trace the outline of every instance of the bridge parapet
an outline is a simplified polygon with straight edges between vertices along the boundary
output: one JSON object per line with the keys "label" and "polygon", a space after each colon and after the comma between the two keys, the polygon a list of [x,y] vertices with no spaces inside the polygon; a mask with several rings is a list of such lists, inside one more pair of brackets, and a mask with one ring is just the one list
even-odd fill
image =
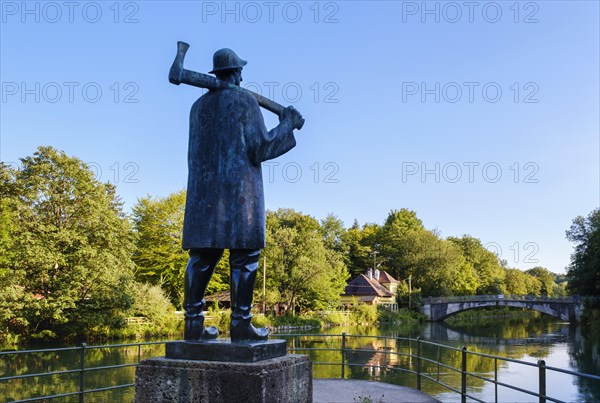
{"label": "bridge parapet", "polygon": [[582,301],[581,297],[577,296],[561,297],[549,297],[541,296],[521,295],[499,294],[495,294],[493,295],[480,295],[462,296],[440,297],[428,297],[423,301],[426,303],[441,303],[464,302],[482,302],[503,300],[518,301],[551,302],[568,303],[581,303]]}
{"label": "bridge parapet", "polygon": [[481,295],[477,296],[429,298],[424,300],[421,311],[429,320],[436,321],[441,321],[450,316],[463,311],[491,307],[503,306],[523,308],[534,310],[553,316],[562,320],[571,321],[575,321],[579,320],[583,308],[583,304],[579,296],[557,298],[526,296],[520,295],[516,296],[499,294],[500,295]]}

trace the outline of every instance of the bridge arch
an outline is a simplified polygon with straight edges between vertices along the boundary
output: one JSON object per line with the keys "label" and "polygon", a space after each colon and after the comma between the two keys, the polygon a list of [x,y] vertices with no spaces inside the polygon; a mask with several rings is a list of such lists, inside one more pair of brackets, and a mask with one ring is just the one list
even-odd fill
{"label": "bridge arch", "polygon": [[553,299],[545,298],[525,297],[521,296],[517,297],[491,296],[475,296],[477,297],[449,298],[439,298],[426,300],[423,305],[422,312],[429,320],[436,321],[442,321],[451,316],[464,311],[489,307],[497,307],[504,306],[522,308],[538,311],[565,321],[578,321],[582,310],[582,305],[577,299],[571,298],[561,298]]}

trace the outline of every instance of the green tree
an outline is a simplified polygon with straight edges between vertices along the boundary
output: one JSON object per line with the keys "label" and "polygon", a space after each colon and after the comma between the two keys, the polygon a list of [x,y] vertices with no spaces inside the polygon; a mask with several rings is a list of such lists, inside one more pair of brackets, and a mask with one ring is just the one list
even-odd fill
{"label": "green tree", "polygon": [[133,304],[128,312],[130,316],[147,318],[158,329],[172,329],[179,320],[175,314],[175,310],[169,299],[163,289],[156,285],[136,283],[133,289]]}
{"label": "green tree", "polygon": [[352,276],[355,276],[365,271],[365,270],[369,265],[369,254],[371,251],[371,246],[365,245],[366,241],[364,232],[360,227],[358,221],[355,220],[353,224],[344,234],[342,238],[343,248],[347,251],[344,256],[346,265]]}
{"label": "green tree", "polygon": [[390,273],[398,280],[403,280],[412,276],[414,286],[421,289],[424,296],[468,295],[474,293],[478,285],[477,278],[474,267],[462,254],[460,247],[452,242],[440,239],[438,235],[424,228],[423,224],[414,211],[403,209],[390,211],[379,237],[381,243],[382,255],[386,257]]}
{"label": "green tree", "polygon": [[18,233],[16,229],[18,215],[15,194],[15,172],[6,165],[0,162],[0,342],[16,342],[20,334],[24,334],[28,323],[23,314],[24,304],[29,300],[21,284],[26,272],[21,268],[13,264],[15,252],[15,237]]}
{"label": "green tree", "polygon": [[466,261],[459,248],[451,242],[439,239],[438,235],[426,230],[422,230],[411,233],[408,238],[410,247],[407,251],[405,260],[409,272],[412,276],[415,287],[421,288],[424,296],[436,296],[469,295],[474,294],[477,286],[477,279],[472,265]]}
{"label": "green tree", "polygon": [[[334,246],[333,249],[342,253],[345,264],[352,276],[364,273],[367,268],[373,266],[372,252],[380,247],[379,237],[381,228],[378,224],[372,223],[366,223],[361,227],[356,219],[353,224],[349,229],[341,231],[337,230],[340,235],[341,246]],[[323,220],[322,225],[325,231],[331,224]],[[328,249],[332,249],[330,241],[326,237],[325,245]],[[341,221],[336,224],[339,225]]]}
{"label": "green tree", "polygon": [[320,225],[324,246],[329,249],[340,253],[344,255],[348,253],[348,247],[344,242],[346,231],[343,221],[336,217],[333,213],[329,213],[325,219],[321,220],[321,225]]}
{"label": "green tree", "polygon": [[514,268],[508,268],[504,270],[506,272],[503,292],[514,295],[524,295],[541,296],[542,282],[537,278],[521,270]]}
{"label": "green tree", "polygon": [[[182,307],[184,273],[188,259],[188,253],[182,249],[182,233],[186,196],[185,190],[181,190],[163,198],[153,198],[149,196],[139,199],[137,203],[133,208],[133,218],[134,228],[137,234],[134,258],[137,268],[135,275],[138,281],[161,286],[176,307]],[[229,274],[228,255],[227,250],[218,265],[207,289],[207,294],[229,289]]]}
{"label": "green tree", "polygon": [[419,240],[421,245],[433,239],[424,234],[428,231],[423,227],[422,221],[418,219],[415,212],[407,209],[391,210],[380,232],[379,238],[381,245],[381,254],[387,258],[387,267],[391,275],[399,280],[406,278],[415,272],[416,268],[414,265],[416,260],[419,260],[415,253],[415,248]]}
{"label": "green tree", "polygon": [[567,275],[569,279],[568,289],[572,294],[576,294],[590,296],[600,296],[600,209],[595,209],[586,218],[579,216],[574,219],[570,229],[566,231],[566,235],[567,239],[575,244],[575,249],[571,257],[571,262],[569,266]]}
{"label": "green tree", "polygon": [[[129,222],[123,214],[121,204],[112,185],[98,182],[89,168],[80,160],[50,147],[39,147],[33,156],[21,159],[23,168],[14,171],[3,166],[2,181],[3,205],[11,206],[2,215],[2,237],[10,237],[10,242],[3,241],[3,256],[10,256],[10,260],[2,262],[4,272],[9,271],[14,275],[11,298],[21,299],[23,303],[17,307],[19,319],[16,327],[9,330],[32,336],[71,336],[87,334],[121,326],[126,310],[132,304],[131,291],[134,264],[131,259],[133,248],[133,236]],[[22,295],[16,295],[16,288],[21,288]]]}
{"label": "green tree", "polygon": [[505,288],[505,293],[513,295],[527,295],[528,293],[526,274],[520,270],[511,268],[505,270],[506,272],[504,284]]}
{"label": "green tree", "polygon": [[567,289],[568,283],[567,276],[564,274],[555,274],[555,282],[553,286],[553,293],[552,295],[556,297],[564,297],[568,295],[568,291]]}
{"label": "green tree", "polygon": [[464,234],[462,237],[449,237],[448,240],[459,246],[465,258],[473,267],[476,274],[477,288],[476,293],[481,295],[490,294],[497,294],[502,292],[502,285],[504,281],[505,272],[499,263],[498,259],[495,254],[485,248],[479,239]]}
{"label": "green tree", "polygon": [[267,246],[263,252],[267,259],[267,285],[271,304],[281,302],[285,303],[292,312],[297,306],[301,309],[325,309],[337,306],[341,295],[348,279],[348,273],[341,253],[333,249],[326,248],[323,236],[323,231],[316,219],[289,209],[281,209],[275,212],[267,211]]}
{"label": "green tree", "polygon": [[543,267],[537,266],[524,272],[538,279],[540,283],[540,296],[553,296],[555,288],[555,280],[556,278],[555,274]]}
{"label": "green tree", "polygon": [[543,288],[542,282],[539,278],[531,275],[525,272],[524,271],[525,278],[525,282],[527,291],[527,295],[537,296],[541,296],[542,294],[542,286]]}

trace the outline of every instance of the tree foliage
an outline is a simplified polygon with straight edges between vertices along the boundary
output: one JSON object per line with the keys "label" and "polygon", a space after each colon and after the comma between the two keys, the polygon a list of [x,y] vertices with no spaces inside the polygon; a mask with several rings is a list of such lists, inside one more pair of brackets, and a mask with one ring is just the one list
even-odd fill
{"label": "tree foliage", "polygon": [[[186,196],[185,189],[161,198],[146,197],[139,199],[133,209],[133,222],[136,235],[136,246],[134,257],[137,268],[135,275],[138,281],[161,286],[165,291],[172,303],[177,307],[181,307],[183,295],[183,284],[184,274],[188,259],[188,252],[182,250],[182,233]],[[226,253],[219,263],[207,289],[208,294],[219,291],[229,289],[229,276],[228,253]]]}
{"label": "tree foliage", "polygon": [[3,324],[11,333],[45,336],[71,336],[80,335],[105,327],[120,327],[125,312],[132,302],[130,290],[134,265],[132,261],[133,241],[130,224],[122,212],[121,204],[112,185],[98,182],[89,168],[80,160],[50,147],[39,147],[33,156],[21,159],[23,168],[16,170],[2,165],[2,224],[0,224],[1,254],[0,268]]}
{"label": "tree foliage", "polygon": [[480,295],[491,294],[497,294],[502,292],[502,287],[505,277],[505,272],[501,266],[495,254],[483,247],[480,240],[464,234],[462,237],[449,237],[448,240],[459,246],[467,262],[472,265],[475,273],[477,285],[475,293]]}
{"label": "tree foliage", "polygon": [[[22,159],[22,168],[16,169],[0,164],[0,335],[25,335],[36,337],[72,336],[99,333],[121,326],[125,315],[145,316],[154,321],[172,320],[172,304],[181,308],[184,271],[189,255],[180,248],[186,195],[184,189],[163,198],[144,197],[137,201],[130,220],[124,214],[114,186],[98,182],[88,167],[81,161],[49,147],[40,147],[33,155]],[[369,223],[360,226],[356,220],[349,229],[332,213],[320,221],[289,208],[267,212],[267,248],[262,252],[267,261],[266,294],[269,305],[277,304],[292,311],[336,308],[351,272],[354,276],[374,265],[401,281],[401,299],[407,296],[407,278],[412,278],[412,298],[417,289],[424,296],[440,296],[505,293],[550,296],[565,294],[568,279],[568,292],[590,295],[600,295],[600,210],[594,210],[587,218],[576,217],[566,237],[576,244],[567,276],[557,276],[541,266],[524,271],[508,267],[471,235],[442,239],[437,232],[426,229],[414,210],[403,209],[390,211],[383,224]],[[229,266],[227,250],[207,288],[209,293],[229,289]],[[255,289],[258,302],[262,296],[261,270]]]}
{"label": "tree foliage", "polygon": [[175,310],[164,290],[160,287],[155,285],[136,283],[133,289],[133,303],[128,313],[133,317],[144,317],[160,328],[164,328],[168,329],[173,327],[178,319],[175,314]]}
{"label": "tree foliage", "polygon": [[344,241],[347,230],[346,232],[343,221],[338,218],[330,212],[325,219],[321,220],[320,227],[322,235],[324,246],[329,249],[342,254],[348,254],[348,246]]}
{"label": "tree foliage", "polygon": [[348,228],[343,237],[343,242],[347,250],[344,256],[347,267],[352,276],[356,275],[363,271],[365,266],[363,264],[360,260],[361,260],[368,256],[369,248],[361,244],[362,235],[360,227],[356,219],[352,226]]}
{"label": "tree foliage", "polygon": [[352,226],[343,234],[342,239],[344,257],[344,261],[351,275],[355,276],[365,271],[365,267],[372,267],[372,254],[378,243],[378,238],[380,231],[380,226],[376,224],[366,224],[361,228],[356,220]]}
{"label": "tree foliage", "polygon": [[587,217],[579,216],[574,219],[570,229],[566,231],[566,235],[567,239],[575,244],[575,249],[571,257],[571,262],[568,268],[568,274],[569,280],[568,289],[571,293],[589,296],[600,296],[600,209],[594,209]]}
{"label": "tree foliage", "polygon": [[524,279],[525,276],[523,272],[517,269],[506,269],[505,282],[504,287],[504,292],[515,295],[527,295],[527,288]]}
{"label": "tree foliage", "polygon": [[540,266],[538,266],[531,269],[525,271],[525,273],[535,278],[539,281],[539,296],[546,296],[550,297],[553,296],[555,291],[557,291],[556,287],[556,276],[551,272],[545,268]]}
{"label": "tree foliage", "polygon": [[382,245],[382,258],[387,259],[387,266],[391,274],[397,279],[402,280],[411,276],[414,286],[421,289],[424,295],[433,296],[464,295],[474,294],[478,286],[477,277],[473,264],[464,257],[459,246],[452,242],[442,239],[435,233],[424,228],[423,224],[414,211],[403,209],[390,211],[385,223],[381,230],[380,241]]}
{"label": "tree foliage", "polygon": [[[267,215],[267,246],[263,252],[267,262],[267,271],[266,284],[269,292],[270,304],[283,303],[289,309],[293,310],[297,307],[301,309],[323,309],[337,307],[348,277],[348,273],[341,254],[330,241],[329,233],[320,226],[318,221],[311,217],[289,209],[281,209],[275,212],[269,211]],[[334,247],[327,249],[326,244]]]}
{"label": "tree foliage", "polygon": [[382,257],[386,259],[386,266],[392,275],[397,279],[403,279],[417,272],[415,264],[424,263],[420,258],[421,253],[426,244],[434,240],[427,233],[420,219],[418,219],[415,212],[407,209],[392,210],[389,214],[379,234],[378,239],[381,245],[381,251]]}

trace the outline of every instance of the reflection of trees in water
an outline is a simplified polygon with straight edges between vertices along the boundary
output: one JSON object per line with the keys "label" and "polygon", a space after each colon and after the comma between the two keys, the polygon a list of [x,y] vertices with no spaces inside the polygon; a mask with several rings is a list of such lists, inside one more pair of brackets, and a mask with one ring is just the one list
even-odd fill
{"label": "reflection of trees in water", "polygon": [[[572,364],[580,372],[596,374],[600,371],[599,336],[585,334],[583,338],[578,327],[571,327],[554,322],[542,326],[521,324],[514,327],[524,326],[530,330],[500,331],[501,335],[525,337],[517,342],[499,340],[488,337],[489,333],[479,336],[476,327],[461,327],[430,323],[414,326],[346,328],[329,328],[322,331],[334,335],[344,333],[374,336],[409,337],[415,338],[419,336],[457,347],[467,345],[470,351],[516,359],[527,357],[545,358],[556,341],[567,340]],[[346,337],[346,362],[360,365],[344,367],[346,378],[378,380],[384,382],[416,387],[416,375],[398,370],[403,369],[417,371],[417,359],[408,355],[417,355],[417,342],[409,340]],[[0,376],[5,376],[79,368],[79,351],[48,351],[41,353],[3,357],[0,361]],[[334,365],[313,365],[313,373],[315,378],[341,378],[341,336],[297,336],[287,338],[289,347],[293,347],[298,339],[301,347],[328,349],[332,351],[297,351],[301,354],[308,354],[314,362],[330,362]],[[78,390],[78,373],[20,380],[0,384],[0,395],[9,400],[44,394],[56,394]],[[93,367],[137,362],[137,347],[119,347],[110,349],[87,349],[85,367]],[[86,372],[86,389],[97,388],[118,384],[133,383],[135,369],[131,367],[111,370],[103,370]],[[438,360],[460,370],[462,358],[461,352],[423,343],[421,352],[423,356],[432,360]],[[494,359],[468,354],[467,370],[493,379],[494,369]],[[131,401],[134,393],[132,388],[89,395],[91,401]],[[600,392],[597,381],[578,380],[581,401],[600,401]],[[461,373],[439,366],[439,380],[455,387],[460,385]],[[164,355],[164,345],[148,345],[141,348],[141,358]],[[431,394],[440,394],[448,391],[444,387],[422,378],[423,390]],[[438,380],[438,365],[422,360],[421,371]],[[470,391],[479,392],[488,382],[468,376]],[[498,372],[506,371],[507,364],[499,359]],[[548,335],[551,344],[544,344],[539,341]],[[60,401],[77,401],[76,397]],[[536,344],[526,344],[532,338]]]}
{"label": "reflection of trees in water", "polygon": [[[573,342],[569,344],[569,355],[571,359],[570,364],[580,372],[596,375],[600,375],[600,329],[586,329],[587,333],[582,337],[580,327],[572,327],[571,334]],[[581,378],[577,378],[576,381],[582,400],[589,401],[600,401],[600,382]]]}
{"label": "reflection of trees in water", "polygon": [[[2,357],[0,371],[1,377],[38,373],[44,373],[76,369],[80,368],[80,357],[81,349],[71,351],[52,351],[40,353],[29,353]],[[79,389],[79,372],[68,374],[62,374],[14,380],[0,384],[0,395],[7,400],[74,392]],[[85,349],[85,364],[86,368],[132,363],[136,363],[138,359],[138,346],[108,348]],[[91,389],[105,387],[121,384],[134,383],[135,367],[88,371],[85,372],[85,389]],[[127,401],[132,399],[133,394],[132,390],[115,390],[87,395],[93,401]],[[164,345],[153,345],[141,346],[140,353],[142,358],[164,355]],[[78,396],[73,396],[60,401],[78,401]]]}
{"label": "reflection of trees in water", "polygon": [[[369,338],[346,336],[346,364],[346,376],[355,379],[369,379],[415,387],[416,383],[416,375],[401,370],[417,371],[417,359],[410,355],[417,355],[417,342],[413,340]],[[421,342],[421,356],[432,361],[439,361],[458,370],[454,371],[430,361],[421,360],[421,372],[448,385],[459,387],[461,380],[460,370],[463,356],[459,351]],[[451,334],[453,341],[444,340],[441,344],[452,344],[456,347],[468,345],[468,351],[495,356],[503,356],[514,359],[524,359],[528,357],[543,358],[548,356],[553,345],[527,344],[526,338],[513,345],[509,339],[506,345],[464,343],[465,339],[476,338],[475,336]],[[467,371],[490,379],[494,378],[495,364],[500,375],[510,365],[504,361],[472,354],[467,354]],[[337,351],[310,351],[311,358],[315,361],[337,363],[330,366],[315,366],[313,370],[314,376],[318,378],[339,378],[341,374],[341,354]],[[308,338],[303,338],[301,343],[303,347],[340,349],[341,337],[327,339],[315,340]],[[490,383],[474,377],[468,376],[468,388],[473,392],[481,391],[485,386],[492,387]],[[448,391],[444,387],[422,378],[423,390],[436,395]],[[577,336],[568,333],[573,328],[556,326],[553,330],[558,330],[561,339],[582,340]],[[439,324],[432,324],[427,332],[440,334]],[[445,332],[457,332],[445,326]],[[431,327],[439,326],[433,332]],[[592,373],[589,368],[586,373]]]}
{"label": "reflection of trees in water", "polygon": [[450,329],[463,336],[462,340],[474,342],[478,339],[485,343],[491,340],[497,340],[507,344],[511,343],[516,344],[531,342],[540,343],[550,343],[563,342],[567,341],[567,336],[568,326],[547,315],[542,315],[537,312],[531,311],[508,311],[515,313],[501,320],[490,318],[480,318],[476,320],[462,320],[456,319],[434,324],[438,327]]}
{"label": "reflection of trees in water", "polygon": [[[355,379],[369,379],[416,387],[416,375],[401,370],[417,371],[417,359],[411,355],[417,355],[417,341],[403,340],[367,338],[359,338],[348,336],[346,340],[346,364],[346,376]],[[462,360],[462,353],[458,351],[431,345],[423,342],[421,346],[421,356],[430,360],[441,362],[460,371]],[[461,373],[422,359],[421,364],[421,372],[430,376],[444,383],[455,386],[460,385]],[[467,361],[467,371],[485,375],[493,378],[494,368],[494,360],[486,357],[469,355]],[[339,352],[326,351],[311,351],[311,358],[315,361],[323,361],[341,363],[341,357]],[[313,371],[315,377],[340,377],[341,371],[341,364],[335,366],[329,366],[325,369],[320,366],[314,366]],[[340,348],[341,341],[337,340],[332,344],[326,340],[315,341],[308,340],[302,343],[302,347],[321,348]],[[429,393],[437,393],[447,391],[443,386],[428,381],[423,378],[423,388]],[[486,381],[469,376],[469,388],[480,389]],[[492,355],[495,350],[478,348],[470,350]],[[499,368],[506,365],[498,362]]]}

